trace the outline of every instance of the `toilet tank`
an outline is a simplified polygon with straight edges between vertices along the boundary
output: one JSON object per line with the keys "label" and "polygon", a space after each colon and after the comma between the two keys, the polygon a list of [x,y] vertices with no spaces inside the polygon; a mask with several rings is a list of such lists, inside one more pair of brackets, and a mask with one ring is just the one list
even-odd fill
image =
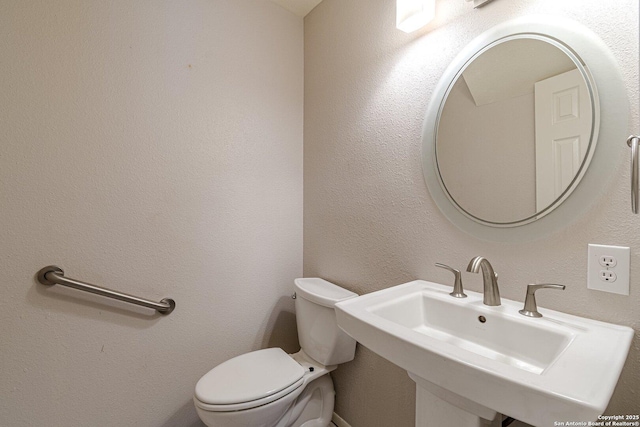
{"label": "toilet tank", "polygon": [[345,333],[338,327],[334,307],[336,303],[358,296],[356,294],[320,278],[302,278],[294,280],[296,293],[295,306],[299,341],[302,349],[305,353],[316,361],[326,366],[335,365],[353,360],[355,351],[356,341]]}

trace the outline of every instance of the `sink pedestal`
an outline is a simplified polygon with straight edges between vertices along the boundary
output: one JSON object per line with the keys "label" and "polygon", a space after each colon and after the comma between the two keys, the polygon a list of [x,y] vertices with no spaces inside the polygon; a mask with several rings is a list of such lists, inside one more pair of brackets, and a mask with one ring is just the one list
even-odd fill
{"label": "sink pedestal", "polygon": [[502,418],[497,412],[476,403],[436,385],[409,372],[410,377],[416,384],[416,427],[440,426],[445,427],[500,427]]}

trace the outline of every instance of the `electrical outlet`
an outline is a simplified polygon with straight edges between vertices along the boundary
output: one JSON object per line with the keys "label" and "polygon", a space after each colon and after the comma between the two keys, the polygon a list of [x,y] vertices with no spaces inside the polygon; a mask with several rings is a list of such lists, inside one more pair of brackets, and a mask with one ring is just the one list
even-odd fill
{"label": "electrical outlet", "polygon": [[617,261],[615,257],[608,255],[604,255],[599,258],[599,261],[600,265],[606,268],[611,268],[616,266],[617,265]]}
{"label": "electrical outlet", "polygon": [[630,248],[626,247],[589,244],[588,249],[588,261],[587,284],[588,289],[592,289],[596,290],[624,295],[629,295]]}
{"label": "electrical outlet", "polygon": [[600,273],[600,279],[605,282],[615,282],[617,278],[617,276],[613,271],[609,270],[601,270]]}

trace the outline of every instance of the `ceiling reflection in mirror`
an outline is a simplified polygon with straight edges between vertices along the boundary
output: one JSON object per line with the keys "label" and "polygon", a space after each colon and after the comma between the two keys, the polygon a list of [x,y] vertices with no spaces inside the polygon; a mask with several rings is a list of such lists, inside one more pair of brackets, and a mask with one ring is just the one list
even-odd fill
{"label": "ceiling reflection in mirror", "polygon": [[571,193],[584,173],[594,147],[594,106],[591,83],[585,79],[584,67],[570,50],[552,39],[529,35],[511,37],[495,43],[474,56],[458,74],[441,104],[435,142],[437,168],[443,188],[456,207],[475,221],[498,227],[517,226],[534,220],[548,213]]}

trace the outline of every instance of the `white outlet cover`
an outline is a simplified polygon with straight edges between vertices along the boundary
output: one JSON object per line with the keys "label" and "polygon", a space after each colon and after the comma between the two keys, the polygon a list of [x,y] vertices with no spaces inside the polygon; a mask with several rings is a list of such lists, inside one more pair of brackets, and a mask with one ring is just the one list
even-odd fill
{"label": "white outlet cover", "polygon": [[[588,260],[587,283],[587,288],[595,290],[623,295],[629,295],[630,256],[630,247],[600,245],[596,244],[588,244]],[[610,256],[615,258],[616,265],[607,269],[601,265],[600,260],[604,256]],[[608,270],[614,273],[616,278],[614,282],[606,282],[601,279],[601,271]]]}

